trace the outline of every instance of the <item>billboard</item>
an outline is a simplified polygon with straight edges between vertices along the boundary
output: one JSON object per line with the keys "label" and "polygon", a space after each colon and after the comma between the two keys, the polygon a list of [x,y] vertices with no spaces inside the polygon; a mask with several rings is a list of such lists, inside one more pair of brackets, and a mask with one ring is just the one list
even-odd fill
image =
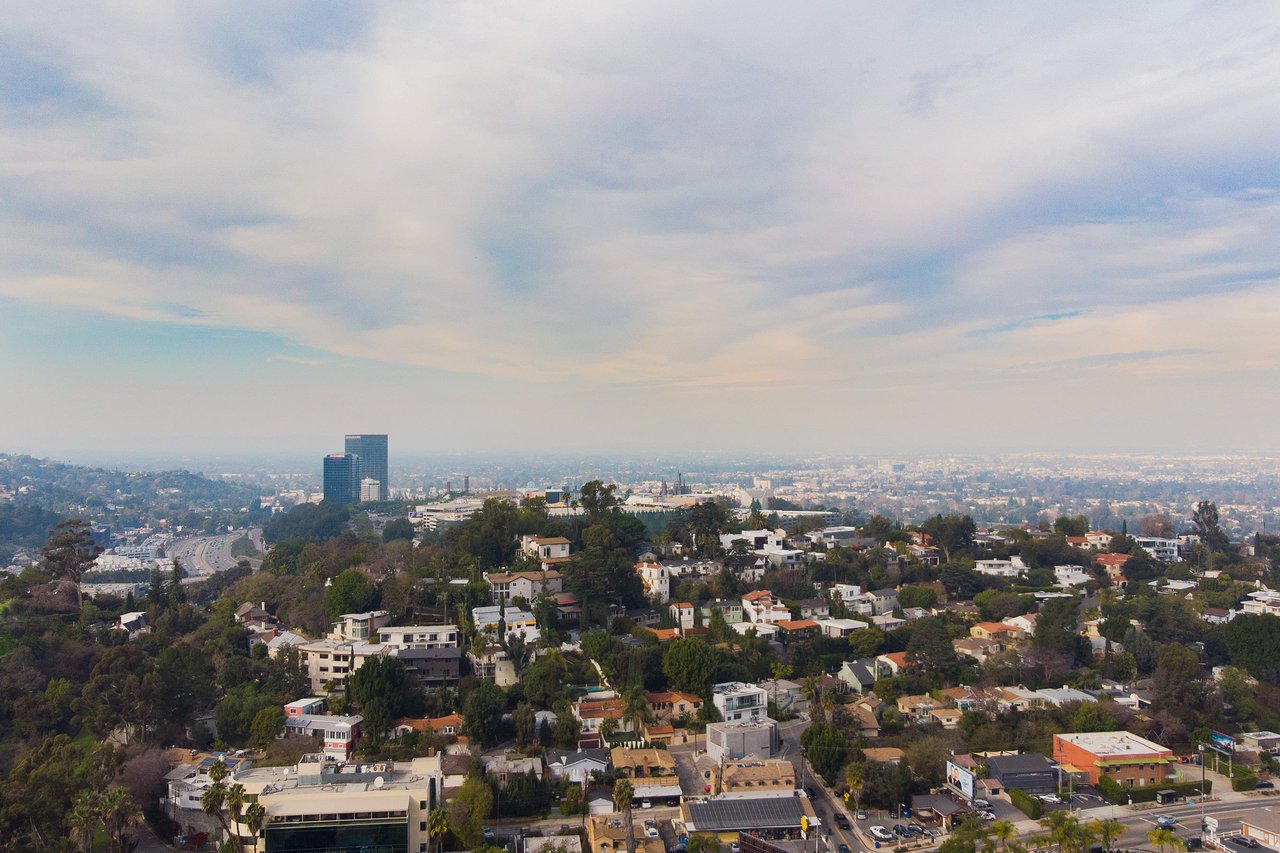
{"label": "billboard", "polygon": [[1236,740],[1230,736],[1216,731],[1212,731],[1209,736],[1209,743],[1213,748],[1224,751],[1234,751],[1236,746]]}
{"label": "billboard", "polygon": [[975,776],[973,772],[948,761],[946,765],[946,779],[947,785],[970,801],[975,798]]}

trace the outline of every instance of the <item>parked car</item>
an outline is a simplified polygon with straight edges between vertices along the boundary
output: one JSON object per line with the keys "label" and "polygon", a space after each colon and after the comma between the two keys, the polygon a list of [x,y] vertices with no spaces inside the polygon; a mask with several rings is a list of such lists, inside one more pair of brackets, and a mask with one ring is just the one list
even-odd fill
{"label": "parked car", "polygon": [[1166,815],[1162,815],[1156,818],[1156,826],[1163,829],[1171,828],[1177,824],[1177,818]]}
{"label": "parked car", "polygon": [[980,809],[990,809],[991,804],[988,800],[981,798],[975,798],[973,801],[973,806]]}
{"label": "parked car", "polygon": [[866,820],[868,816],[865,809],[858,809],[856,813],[856,820]]}
{"label": "parked car", "polygon": [[895,840],[895,836],[885,827],[881,825],[873,825],[869,831],[873,838],[880,841],[887,841],[891,842]]}
{"label": "parked car", "polygon": [[647,838],[659,838],[660,836],[659,830],[655,826],[650,826],[645,828],[645,834]]}
{"label": "parked car", "polygon": [[1063,802],[1061,798],[1055,794],[1045,794],[1039,796],[1038,799],[1047,804],[1060,804]]}
{"label": "parked car", "polygon": [[1255,849],[1259,847],[1259,843],[1254,839],[1247,836],[1240,835],[1236,836],[1229,836],[1226,840],[1235,845],[1249,849]]}
{"label": "parked car", "polygon": [[641,805],[641,809],[648,809],[652,808],[651,800],[647,799],[643,799]]}
{"label": "parked car", "polygon": [[914,823],[907,826],[908,832],[915,837],[920,837],[925,835],[925,831],[923,827]]}
{"label": "parked car", "polygon": [[1186,850],[1189,851],[1193,851],[1202,849],[1203,845],[1202,839],[1197,836],[1189,836],[1182,839]]}
{"label": "parked car", "polygon": [[893,833],[899,837],[904,838],[909,837],[910,833],[906,826],[900,823],[893,826]]}
{"label": "parked car", "polygon": [[1255,783],[1255,789],[1271,789],[1275,787],[1274,782],[1269,780],[1260,780]]}
{"label": "parked car", "polygon": [[837,846],[837,853],[851,853],[850,849],[847,844],[842,843]]}
{"label": "parked car", "polygon": [[485,841],[490,842],[494,841],[496,837],[493,829],[485,826],[482,830],[482,834]]}
{"label": "parked car", "polygon": [[989,810],[978,811],[978,816],[984,820],[989,821],[994,821],[997,819],[995,813]]}

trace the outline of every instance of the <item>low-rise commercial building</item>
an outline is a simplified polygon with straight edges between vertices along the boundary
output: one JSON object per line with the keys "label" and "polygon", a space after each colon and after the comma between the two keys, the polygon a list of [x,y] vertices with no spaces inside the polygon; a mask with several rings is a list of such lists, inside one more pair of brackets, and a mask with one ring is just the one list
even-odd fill
{"label": "low-rise commercial building", "polygon": [[1170,749],[1125,731],[1057,734],[1053,736],[1053,758],[1066,772],[1082,774],[1095,786],[1102,777],[1128,787],[1143,787],[1165,783],[1172,772],[1173,753]]}

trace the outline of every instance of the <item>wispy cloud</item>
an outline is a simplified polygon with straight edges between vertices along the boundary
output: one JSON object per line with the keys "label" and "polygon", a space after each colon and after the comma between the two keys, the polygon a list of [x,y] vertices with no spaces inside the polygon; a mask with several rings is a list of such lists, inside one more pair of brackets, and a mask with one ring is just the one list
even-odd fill
{"label": "wispy cloud", "polygon": [[[74,16],[40,3],[15,8],[0,24],[0,193],[0,297],[179,327],[258,330],[327,359],[418,369],[429,383],[469,376],[507,390],[540,385],[558,408],[583,415],[601,398],[632,409],[670,403],[707,416],[770,392],[829,401],[822,440],[838,440],[865,398],[892,401],[1014,386],[1030,373],[1068,369],[1118,388],[1169,368],[1203,378],[1276,361],[1276,345],[1256,321],[1273,311],[1280,274],[1280,177],[1272,147],[1280,131],[1280,16],[1269,4],[1088,9],[1050,4],[875,12],[825,2],[780,18],[774,5],[623,4],[482,2],[464,4],[176,5],[125,17],[108,5],[84,4]],[[277,362],[306,365],[313,359],[283,352]]]}

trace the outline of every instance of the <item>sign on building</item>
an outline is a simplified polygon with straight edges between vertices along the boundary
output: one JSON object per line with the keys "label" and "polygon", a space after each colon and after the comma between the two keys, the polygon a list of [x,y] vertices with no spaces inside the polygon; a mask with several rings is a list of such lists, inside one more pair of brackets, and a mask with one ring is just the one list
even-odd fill
{"label": "sign on building", "polygon": [[946,779],[947,785],[968,800],[973,800],[975,796],[975,775],[976,774],[949,761],[946,764]]}
{"label": "sign on building", "polygon": [[1236,745],[1236,740],[1232,736],[1216,731],[1212,731],[1209,736],[1209,745],[1218,750],[1228,752],[1234,752]]}

